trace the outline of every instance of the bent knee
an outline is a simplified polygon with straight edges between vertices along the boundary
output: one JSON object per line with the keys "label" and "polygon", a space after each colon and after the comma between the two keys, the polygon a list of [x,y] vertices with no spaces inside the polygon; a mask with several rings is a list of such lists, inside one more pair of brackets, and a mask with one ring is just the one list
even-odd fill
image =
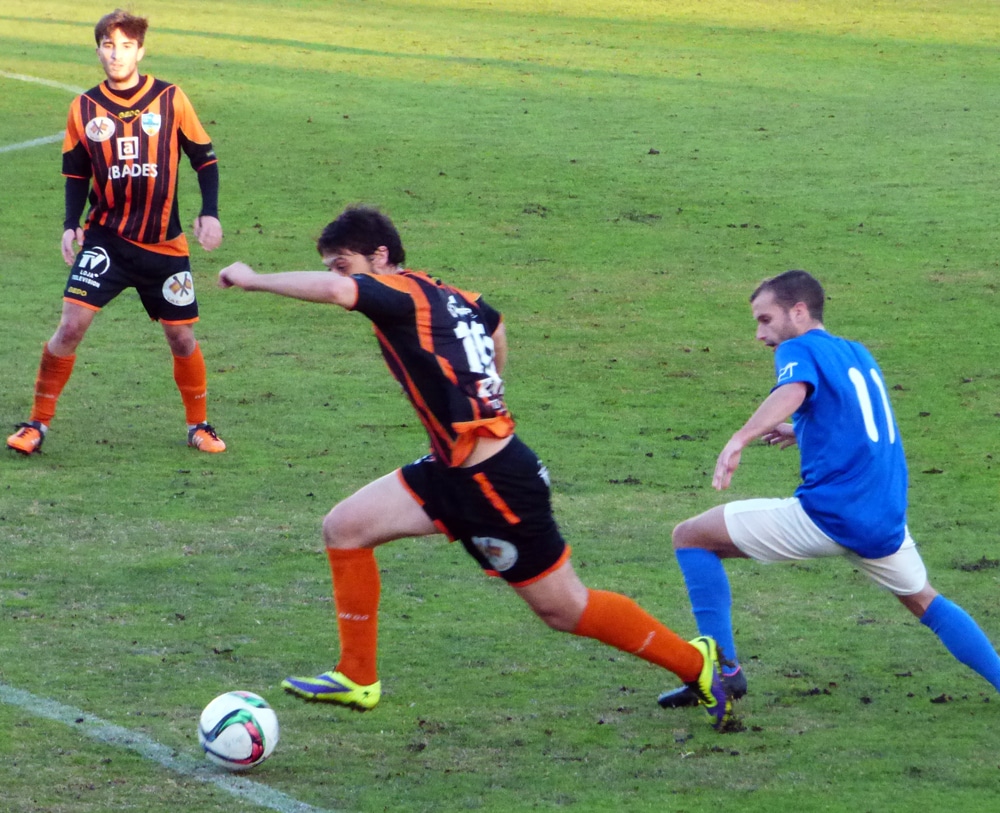
{"label": "bent knee", "polygon": [[88,326],[74,322],[63,322],[58,327],[54,335],[48,344],[51,346],[56,346],[67,352],[63,354],[72,354],[82,341],[87,331]]}
{"label": "bent knee", "polygon": [[576,629],[579,621],[579,615],[565,609],[560,608],[552,611],[536,612],[539,618],[550,628],[556,631],[571,633]]}
{"label": "bent knee", "polygon": [[696,535],[693,529],[693,520],[689,519],[683,521],[674,527],[672,534],[672,542],[675,550],[694,546]]}
{"label": "bent knee", "polygon": [[907,595],[895,595],[901,604],[913,614],[916,618],[921,619],[926,612],[930,605],[938,595],[937,591],[927,582],[923,588],[916,593]]}
{"label": "bent knee", "polygon": [[344,508],[342,504],[337,504],[324,518],[322,525],[323,540],[327,548],[355,548],[364,546],[364,539],[363,530],[356,522],[352,521],[349,510]]}

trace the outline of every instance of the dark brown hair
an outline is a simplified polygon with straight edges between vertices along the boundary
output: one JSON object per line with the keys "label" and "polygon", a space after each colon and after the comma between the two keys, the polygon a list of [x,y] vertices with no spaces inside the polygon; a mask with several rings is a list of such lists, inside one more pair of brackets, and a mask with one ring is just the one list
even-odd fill
{"label": "dark brown hair", "polygon": [[388,262],[393,265],[402,265],[405,261],[405,252],[398,231],[388,216],[373,207],[365,206],[351,206],[346,209],[333,221],[326,226],[317,242],[317,249],[321,255],[341,250],[345,250],[368,256],[373,255],[380,246],[385,246],[388,251]]}
{"label": "dark brown hair", "polygon": [[119,8],[101,18],[95,26],[95,39],[98,46],[116,29],[121,30],[125,36],[137,42],[140,48],[144,45],[144,38],[149,25],[146,18],[137,16],[128,11]]}
{"label": "dark brown hair", "polygon": [[811,318],[822,323],[825,299],[825,293],[820,283],[805,270],[789,270],[761,283],[750,296],[751,303],[763,292],[770,291],[776,301],[786,312],[799,302],[805,303]]}

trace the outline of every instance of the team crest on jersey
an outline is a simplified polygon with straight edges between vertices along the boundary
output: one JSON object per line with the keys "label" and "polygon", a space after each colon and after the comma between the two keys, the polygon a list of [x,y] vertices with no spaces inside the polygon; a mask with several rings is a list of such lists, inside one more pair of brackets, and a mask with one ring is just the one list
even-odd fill
{"label": "team crest on jersey", "polygon": [[173,275],[167,279],[162,288],[164,299],[172,305],[183,306],[190,304],[194,301],[194,292],[193,279],[189,271]]}
{"label": "team crest on jersey", "polygon": [[471,541],[477,549],[498,572],[508,571],[516,563],[518,556],[517,548],[511,542],[495,538],[474,536]]}
{"label": "team crest on jersey", "polygon": [[90,120],[85,127],[85,133],[88,139],[94,142],[103,142],[108,140],[115,134],[115,126],[113,122],[110,118],[103,116],[99,116]]}
{"label": "team crest on jersey", "polygon": [[160,129],[161,125],[161,116],[156,113],[147,112],[142,114],[141,119],[141,128],[150,137],[156,136]]}

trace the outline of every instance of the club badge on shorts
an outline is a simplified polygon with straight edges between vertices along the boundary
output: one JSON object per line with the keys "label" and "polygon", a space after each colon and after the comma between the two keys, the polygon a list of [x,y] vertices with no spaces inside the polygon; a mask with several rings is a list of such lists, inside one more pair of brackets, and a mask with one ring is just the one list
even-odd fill
{"label": "club badge on shorts", "polygon": [[504,572],[513,567],[517,560],[518,554],[516,547],[511,542],[495,538],[474,536],[471,541],[476,548],[492,566],[497,572]]}
{"label": "club badge on shorts", "polygon": [[176,306],[185,306],[191,304],[194,300],[194,288],[192,274],[187,271],[173,275],[165,281],[162,291],[165,300],[169,303]]}

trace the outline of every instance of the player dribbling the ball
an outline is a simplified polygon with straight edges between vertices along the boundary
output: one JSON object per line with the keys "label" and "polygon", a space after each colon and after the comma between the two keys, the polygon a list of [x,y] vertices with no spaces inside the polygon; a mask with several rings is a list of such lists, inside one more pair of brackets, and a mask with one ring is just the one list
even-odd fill
{"label": "player dribbling the ball", "polygon": [[352,206],[325,227],[316,245],[327,270],[259,274],[241,262],[220,271],[219,284],[337,306],[370,319],[387,365],[410,400],[430,438],[430,454],[372,482],[335,506],[324,519],[323,533],[331,570],[340,641],[340,658],[335,668],[314,677],[290,677],[281,685],[302,699],[334,703],[362,710],[374,708],[382,695],[376,664],[380,579],[374,548],[400,538],[440,534],[459,540],[483,569],[505,579],[540,618],[553,629],[598,640],[674,672],[695,693],[716,728],[726,723],[731,706],[720,681],[716,643],[706,636],[687,643],[628,598],[616,593],[589,589],[579,580],[551,511],[548,470],[515,434],[513,419],[505,403],[502,375],[507,355],[506,329],[501,315],[482,298],[406,268],[403,244],[392,221],[376,209]]}

